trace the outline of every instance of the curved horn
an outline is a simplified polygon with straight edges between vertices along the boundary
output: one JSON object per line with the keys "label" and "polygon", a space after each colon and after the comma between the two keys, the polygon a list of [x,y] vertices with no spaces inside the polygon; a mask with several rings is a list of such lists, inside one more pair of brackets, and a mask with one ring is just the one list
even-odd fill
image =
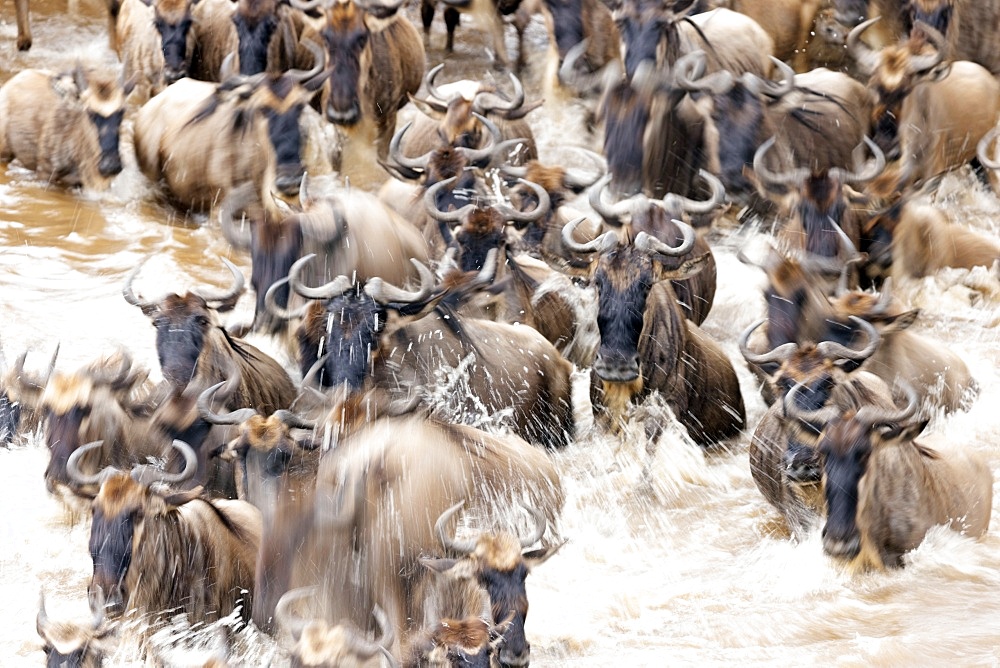
{"label": "curved horn", "polygon": [[268,288],[265,294],[264,302],[266,310],[274,315],[278,318],[285,320],[291,320],[303,317],[311,304],[305,303],[295,310],[291,310],[279,306],[276,302],[277,291],[283,286],[289,282],[288,276],[274,283]]}
{"label": "curved horn", "polygon": [[995,140],[1000,132],[1000,126],[994,125],[980,140],[977,145],[977,156],[980,162],[985,168],[995,170],[1000,170],[1000,162],[993,158],[989,157],[988,153],[990,144]]}
{"label": "curved horn", "polygon": [[432,150],[415,159],[405,156],[400,148],[403,137],[412,125],[414,121],[410,121],[394,133],[389,145],[389,158],[393,167],[408,179],[417,180],[426,172],[429,161],[434,151]]}
{"label": "curved horn", "polygon": [[880,63],[881,59],[878,53],[872,49],[860,39],[861,35],[872,25],[880,20],[881,17],[876,17],[861,23],[851,30],[847,37],[846,44],[847,51],[855,60],[864,72],[869,75],[876,70]]}
{"label": "curved horn", "polygon": [[395,0],[392,2],[377,2],[370,0],[354,0],[355,4],[376,18],[385,19],[393,15],[405,4],[406,0]]}
{"label": "curved horn", "polygon": [[196,291],[195,293],[207,302],[219,302],[219,306],[215,307],[217,310],[222,311],[232,309],[245,289],[245,279],[242,273],[238,267],[226,258],[221,258],[222,262],[226,265],[233,277],[233,281],[229,290],[221,293],[213,294],[207,291]]}
{"label": "curved horn", "polygon": [[280,627],[286,629],[295,641],[297,642],[309,621],[293,614],[291,610],[295,602],[308,597],[315,597],[319,592],[319,586],[310,586],[290,590],[281,596],[275,608],[274,617]]}
{"label": "curved horn", "polygon": [[886,313],[892,301],[892,276],[886,278],[883,282],[878,302],[873,306],[870,312],[870,315],[881,315]]}
{"label": "curved horn", "polygon": [[486,129],[490,137],[490,141],[485,146],[478,149],[472,149],[464,147],[453,147],[465,157],[468,164],[480,167],[484,166],[493,160],[495,155],[507,150],[514,144],[527,142],[523,138],[502,142],[501,132],[497,125],[484,116],[476,112],[472,112],[472,116],[476,118]]}
{"label": "curved horn", "polygon": [[715,95],[725,94],[733,87],[735,79],[729,71],[722,70],[703,76],[706,66],[706,55],[704,51],[698,50],[684,55],[676,61],[674,68],[674,76],[676,84],[686,90],[693,92],[708,92]]}
{"label": "curved horn", "polygon": [[709,184],[711,191],[709,199],[702,201],[694,200],[687,197],[671,193],[667,193],[661,201],[666,205],[667,212],[672,211],[668,197],[679,203],[683,211],[694,214],[704,214],[712,211],[724,204],[726,195],[725,186],[717,176],[703,169],[699,169],[698,175]]}
{"label": "curved horn", "polygon": [[51,625],[45,606],[45,602],[44,589],[40,589],[39,596],[39,609],[36,618],[36,628],[39,635],[44,639],[48,637],[48,630]]}
{"label": "curved horn", "polygon": [[[117,370],[112,373],[108,373],[104,366],[90,369],[90,377],[94,384],[99,385],[106,385],[120,388],[129,376],[133,361],[131,356],[123,346],[119,346],[117,353],[120,359]],[[112,361],[113,357],[105,358],[108,362]]]}
{"label": "curved horn", "polygon": [[494,207],[502,216],[507,221],[518,223],[531,223],[539,220],[549,213],[551,206],[551,202],[548,192],[540,185],[522,178],[518,178],[517,183],[524,185],[530,188],[535,192],[538,202],[534,209],[527,212],[523,212],[506,205],[498,205]]}
{"label": "curved horn", "polygon": [[478,208],[478,204],[474,202],[463,206],[459,209],[446,212],[439,209],[436,204],[436,199],[439,192],[444,189],[454,184],[457,180],[457,175],[438,182],[426,189],[423,199],[425,207],[429,215],[438,221],[451,223],[456,222],[461,222],[465,217]]}
{"label": "curved horn", "polygon": [[234,215],[236,211],[245,209],[253,200],[255,190],[253,184],[248,182],[241,185],[231,190],[223,202],[218,215],[221,229],[226,239],[233,247],[243,250],[250,250],[252,242],[252,236],[248,225],[242,225],[239,230],[234,223]]}
{"label": "curved horn", "polygon": [[561,234],[562,243],[564,247],[573,252],[584,254],[596,252],[604,253],[611,250],[617,246],[618,242],[617,235],[612,231],[605,232],[589,242],[583,244],[576,242],[573,238],[573,233],[580,224],[587,219],[583,216],[567,223],[563,228]]}
{"label": "curved horn", "polygon": [[446,104],[450,101],[450,98],[444,95],[437,87],[435,81],[439,73],[443,70],[445,63],[443,62],[429,70],[425,75],[424,80],[424,85],[429,95],[439,101]]}
{"label": "curved horn", "polygon": [[130,271],[126,278],[125,283],[122,289],[122,294],[126,302],[141,309],[144,314],[148,314],[157,309],[158,305],[154,302],[139,298],[133,291],[132,285],[136,277],[144,265],[152,256],[152,253],[141,259],[137,265]]}
{"label": "curved horn", "polygon": [[846,261],[844,264],[839,276],[837,286],[833,295],[838,299],[850,292],[849,283],[852,268],[862,259],[858,257]]}
{"label": "curved horn", "polygon": [[603,203],[603,193],[608,190],[613,177],[612,173],[608,173],[595,183],[588,195],[588,202],[593,210],[606,221],[613,225],[618,225],[621,218],[631,213],[633,203],[633,199],[628,199],[609,206]]}
{"label": "curved horn", "polygon": [[931,44],[934,48],[934,53],[923,55],[912,55],[909,61],[909,71],[914,74],[928,71],[934,68],[942,62],[947,48],[947,42],[945,37],[941,32],[929,25],[923,22],[919,22],[919,28],[926,36]]}
{"label": "curved horn", "polygon": [[312,11],[318,7],[322,6],[324,7],[328,5],[329,0],[290,0],[291,6],[301,11],[306,12]]}
{"label": "curved horn", "polygon": [[309,70],[291,69],[284,74],[296,82],[303,83],[320,74],[324,67],[326,54],[321,46],[311,39],[304,39],[299,43],[303,46],[313,55],[314,60],[314,64],[313,68]]}
{"label": "curved horn", "polygon": [[470,554],[476,550],[476,541],[458,541],[448,534],[446,527],[451,518],[466,504],[464,499],[444,511],[439,517],[435,524],[435,531],[443,548],[447,551],[451,551],[464,556]]}
{"label": "curved horn", "polygon": [[409,259],[420,275],[420,287],[415,291],[404,290],[385,281],[379,277],[374,277],[368,280],[364,287],[365,293],[375,301],[382,305],[397,304],[411,304],[424,302],[429,298],[435,286],[433,274],[428,267],[415,258]]}
{"label": "curved horn", "polygon": [[755,173],[768,184],[799,187],[804,180],[810,175],[810,170],[802,167],[779,173],[772,172],[764,165],[764,158],[767,152],[772,148],[776,141],[776,137],[771,137],[760,146],[755,153],[753,161],[753,168]]}
{"label": "curved horn", "polygon": [[276,418],[289,428],[295,428],[309,430],[313,430],[316,426],[316,422],[308,419],[290,410],[284,409],[278,409],[271,415]]}
{"label": "curved horn", "polygon": [[66,463],[66,469],[68,478],[75,483],[81,486],[88,485],[99,484],[106,471],[113,468],[109,467],[95,474],[91,475],[83,474],[79,467],[79,461],[86,454],[92,450],[98,449],[103,446],[103,440],[99,440],[82,445],[71,453]]}
{"label": "curved horn", "polygon": [[214,412],[211,406],[217,391],[229,381],[222,381],[208,388],[199,394],[196,404],[201,418],[210,424],[217,425],[237,425],[241,424],[259,413],[253,408],[241,408],[223,415]]}
{"label": "curved horn", "polygon": [[306,264],[316,257],[316,253],[311,253],[294,262],[288,274],[288,280],[293,290],[298,294],[308,299],[327,300],[336,298],[348,291],[352,285],[351,279],[341,274],[328,283],[317,287],[310,287],[303,284],[299,279],[299,275]]}
{"label": "curved horn", "polygon": [[740,351],[744,358],[748,363],[760,366],[771,363],[781,364],[786,360],[797,350],[798,346],[797,342],[791,342],[783,344],[770,351],[758,354],[750,350],[749,345],[749,339],[753,332],[766,322],[768,318],[763,318],[750,325],[739,337],[738,344]]}
{"label": "curved horn", "polygon": [[504,113],[514,112],[524,105],[525,97],[524,88],[518,77],[512,72],[507,72],[513,86],[513,98],[508,100],[492,91],[481,91],[474,97],[474,109],[483,115],[493,111]]}
{"label": "curved horn", "polygon": [[544,513],[535,507],[523,504],[522,505],[529,513],[533,517],[535,524],[535,529],[533,533],[527,536],[519,536],[520,545],[522,549],[527,548],[540,541],[544,534],[546,529],[546,519]]}
{"label": "curved horn", "polygon": [[[303,377],[301,385],[302,388],[308,388],[312,389],[317,384],[316,379],[318,375],[324,368],[331,354],[329,351],[321,355],[317,359]],[[326,397],[320,393],[324,400]]]}
{"label": "curved horn", "polygon": [[386,614],[379,606],[375,605],[372,611],[381,632],[381,638],[371,641],[363,638],[358,634],[350,631],[347,636],[347,643],[352,654],[359,659],[369,659],[392,644],[395,637]]}
{"label": "curved horn", "polygon": [[795,80],[796,72],[791,66],[773,56],[768,56],[783,75],[783,79],[779,82],[768,79],[758,78],[761,84],[763,94],[774,99],[778,99],[790,93],[795,87]]}
{"label": "curved horn", "polygon": [[192,478],[196,474],[198,466],[198,458],[193,448],[188,444],[178,439],[174,439],[171,443],[172,447],[180,452],[184,458],[185,464],[182,470],[178,473],[174,474],[161,470],[155,470],[146,465],[140,465],[133,468],[130,476],[141,484],[148,484],[154,482],[173,484],[184,482]]}
{"label": "curved horn", "polygon": [[903,381],[900,384],[907,398],[907,404],[903,409],[892,412],[882,407],[867,405],[860,408],[857,412],[855,419],[859,423],[876,427],[886,425],[902,425],[907,423],[916,413],[920,403],[919,396],[910,383]]}
{"label": "curved horn", "polygon": [[674,247],[647,233],[641,231],[635,236],[634,245],[637,249],[649,255],[662,255],[674,257],[682,256],[688,253],[694,245],[695,235],[693,228],[682,221],[675,219],[671,220],[681,231],[683,238],[679,246]]}
{"label": "curved horn", "polygon": [[591,174],[578,170],[568,168],[564,171],[563,182],[565,186],[572,190],[580,191],[593,185],[607,172],[607,166],[604,157],[594,151],[581,147],[571,147],[582,154],[593,163],[597,171]]}
{"label": "curved horn", "polygon": [[885,169],[886,163],[885,153],[879,148],[875,142],[866,135],[862,138],[875,158],[875,162],[865,170],[861,171],[849,171],[835,167],[829,170],[830,175],[838,179],[843,183],[855,185],[867,183],[878,176]]}
{"label": "curved horn", "polygon": [[866,320],[855,316],[850,316],[849,320],[862,329],[865,333],[868,340],[867,344],[858,351],[833,341],[824,341],[817,344],[816,349],[825,357],[829,359],[841,359],[859,362],[866,360],[874,354],[880,343],[880,335],[874,326]]}
{"label": "curved horn", "polygon": [[46,387],[55,367],[56,362],[61,344],[57,344],[44,377],[34,376],[25,371],[24,367],[28,353],[27,351],[18,356],[13,367],[9,377],[17,379],[22,386],[31,386],[38,389],[42,389]]}

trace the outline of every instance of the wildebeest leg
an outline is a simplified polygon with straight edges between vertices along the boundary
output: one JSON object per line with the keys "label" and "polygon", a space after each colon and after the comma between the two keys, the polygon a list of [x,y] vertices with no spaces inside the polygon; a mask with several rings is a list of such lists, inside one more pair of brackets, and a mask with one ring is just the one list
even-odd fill
{"label": "wildebeest leg", "polygon": [[460,22],[460,14],[455,8],[448,6],[444,12],[444,16],[447,33],[446,49],[450,54],[453,50],[454,40],[454,34],[456,29]]}
{"label": "wildebeest leg", "polygon": [[108,11],[108,25],[109,47],[116,53],[120,53],[117,38],[117,20],[121,5],[121,0],[106,0],[106,4]]}
{"label": "wildebeest leg", "polygon": [[30,49],[32,42],[32,38],[29,19],[29,4],[28,0],[15,0],[16,17],[17,27],[17,37],[16,44],[18,50],[23,51]]}
{"label": "wildebeest leg", "polygon": [[531,16],[522,5],[515,14],[513,21],[513,25],[517,33],[518,52],[515,67],[516,72],[520,75],[525,65],[525,52],[524,34],[531,19]]}
{"label": "wildebeest leg", "polygon": [[435,4],[433,0],[421,0],[420,11],[421,19],[425,35],[429,35],[435,12]]}

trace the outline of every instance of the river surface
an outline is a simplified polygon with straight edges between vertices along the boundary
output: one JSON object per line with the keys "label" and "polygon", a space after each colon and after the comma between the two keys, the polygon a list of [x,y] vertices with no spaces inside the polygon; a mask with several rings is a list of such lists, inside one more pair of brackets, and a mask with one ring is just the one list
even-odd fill
{"label": "river surface", "polygon": [[[791,665],[892,666],[995,666],[1000,664],[1000,493],[994,493],[994,521],[980,541],[934,529],[899,571],[851,575],[822,553],[818,529],[801,542],[792,542],[750,478],[747,454],[749,433],[707,454],[682,437],[676,423],[664,434],[647,476],[643,476],[641,428],[619,440],[593,428],[585,391],[578,391],[579,439],[557,456],[567,494],[562,531],[570,542],[530,576],[527,632],[536,666]],[[178,213],[157,202],[156,189],[137,171],[129,137],[122,142],[126,168],[105,194],[72,192],[48,185],[18,165],[0,166],[0,339],[8,364],[29,349],[28,369],[42,369],[56,344],[62,344],[57,367],[71,371],[123,344],[158,376],[151,324],[120,297],[124,276],[145,254],[154,253],[137,286],[149,296],[205,285],[225,286],[228,274],[218,258],[229,257],[249,276],[249,258],[227,246],[216,223]],[[88,617],[85,592],[90,570],[86,518],[76,522],[45,491],[42,475],[48,455],[36,434],[0,452],[0,666],[37,666],[44,660],[34,623],[41,588],[46,592],[50,617]],[[897,295],[922,312],[914,329],[952,348],[966,360],[983,389],[971,411],[933,421],[929,431],[983,452],[995,473],[1000,466],[1000,393],[997,278],[986,271],[951,270],[926,279],[897,285]],[[0,83],[25,67],[65,68],[78,59],[118,67],[108,48],[101,2],[32,1],[34,46],[26,55],[14,51],[13,3],[0,4]],[[765,235],[722,220],[710,236],[719,266],[719,293],[704,329],[723,345],[738,371],[752,429],[765,408],[735,343],[740,331],[763,313],[763,273],[735,259],[740,248],[763,250]],[[580,159],[563,146],[600,144],[584,130],[583,109],[564,100],[551,99],[530,117],[544,161]],[[960,222],[997,235],[1000,228],[1000,203],[966,172],[946,178],[938,196]],[[495,76],[484,53],[488,40],[464,20],[445,76]],[[159,636],[162,659],[172,666],[198,665],[213,651],[184,645],[212,646],[212,632],[190,632],[181,624]],[[256,667],[274,655],[274,643],[248,628],[237,638],[234,664]],[[527,89],[538,96],[547,40],[539,19],[529,28]],[[443,60],[444,31],[439,14],[427,56],[430,66]],[[133,646],[123,645],[107,663],[116,666],[144,665]],[[253,302],[246,296],[229,321],[249,319]]]}

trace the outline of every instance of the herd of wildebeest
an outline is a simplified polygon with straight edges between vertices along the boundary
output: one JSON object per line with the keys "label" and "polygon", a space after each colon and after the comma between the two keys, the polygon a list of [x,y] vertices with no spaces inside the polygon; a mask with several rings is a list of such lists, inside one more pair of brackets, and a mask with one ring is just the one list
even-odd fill
{"label": "herd of wildebeest", "polygon": [[[37,624],[51,665],[100,665],[121,619],[136,615],[150,624],[180,609],[192,623],[217,621],[235,611],[265,633],[282,634],[295,665],[528,666],[526,575],[557,551],[564,492],[549,450],[574,446],[571,372],[587,368],[597,428],[619,433],[637,405],[654,395],[664,399],[694,443],[707,447],[739,437],[749,427],[736,371],[721,346],[702,330],[716,291],[716,265],[708,241],[713,220],[728,209],[776,230],[766,257],[746,258],[767,273],[766,312],[737,342],[770,407],[749,440],[751,476],[796,537],[821,523],[823,550],[857,568],[896,567],[936,524],[978,537],[989,527],[993,474],[974,448],[919,440],[930,416],[962,410],[977,398],[977,382],[958,355],[907,328],[920,316],[894,299],[891,282],[926,276],[946,267],[997,269],[1000,242],[925,201],[947,171],[968,165],[994,187],[1000,84],[1000,0],[519,0],[443,0],[449,53],[463,12],[485,31],[502,85],[442,80],[442,66],[427,68],[423,38],[401,9],[406,0],[108,0],[110,44],[123,64],[113,72],[81,64],[62,72],[22,70],[0,88],[0,154],[54,183],[101,191],[123,169],[119,131],[129,117],[137,165],[175,209],[206,212],[232,246],[250,253],[254,322],[227,330],[219,322],[246,290],[244,274],[226,259],[232,287],[150,297],[142,261],[127,277],[122,292],[154,325],[162,382],[122,349],[76,370],[27,371],[23,354],[3,374],[0,433],[5,443],[40,424],[52,456],[44,477],[50,493],[90,505],[92,626],[52,622],[41,605]],[[543,162],[533,139],[530,101],[516,73],[525,67],[524,29],[539,13],[550,35],[543,86],[585,107],[597,152],[580,148],[581,169]],[[272,337],[299,365],[290,370],[244,339],[249,333]],[[376,169],[384,178],[371,192],[348,183],[352,172]],[[31,47],[26,0],[18,8],[18,49]],[[513,61],[504,43],[505,15],[522,37]],[[435,0],[420,0],[425,32],[434,18]],[[415,119],[397,128],[396,111],[414,105]],[[650,419],[644,433],[655,444],[665,425]],[[338,185],[316,186],[325,174],[339,175]]]}

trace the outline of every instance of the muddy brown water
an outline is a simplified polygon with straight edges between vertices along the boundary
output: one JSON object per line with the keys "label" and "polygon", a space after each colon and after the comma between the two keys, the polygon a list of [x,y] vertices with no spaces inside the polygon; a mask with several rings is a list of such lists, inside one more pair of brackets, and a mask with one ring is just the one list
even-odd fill
{"label": "muddy brown water", "polygon": [[[581,435],[558,459],[568,495],[562,527],[569,544],[529,577],[530,614],[527,625],[534,666],[788,665],[1000,665],[1000,544],[996,519],[980,541],[935,529],[899,571],[851,575],[822,553],[818,530],[798,544],[790,541],[750,479],[746,452],[748,434],[709,454],[692,446],[673,425],[662,438],[647,479],[643,477],[641,428],[615,439],[592,428],[584,392],[578,392]],[[248,258],[225,244],[215,223],[178,213],[157,202],[156,188],[137,172],[128,139],[122,144],[126,169],[105,194],[72,192],[46,184],[16,164],[0,167],[0,340],[8,361],[29,349],[28,368],[40,369],[59,342],[59,368],[74,369],[122,344],[156,370],[152,328],[144,316],[121,298],[122,280],[144,255],[155,254],[137,283],[145,295],[227,282],[220,256],[230,257],[249,276]],[[37,435],[0,454],[0,666],[38,666],[43,659],[34,623],[40,588],[46,590],[50,616],[87,617],[85,592],[89,568],[86,521],[73,522],[46,493],[41,476],[48,456]],[[972,368],[983,390],[971,411],[933,421],[930,430],[985,453],[995,472],[1000,464],[1000,391],[998,330],[1000,290],[988,271],[952,271],[897,286],[900,297],[923,311],[916,329],[956,350]],[[14,50],[13,3],[0,4],[0,83],[25,67],[63,68],[79,58],[118,67],[107,45],[102,4],[91,0],[32,2],[34,46],[26,55]],[[760,249],[764,235],[723,221],[710,238],[719,263],[719,294],[705,327],[737,365],[752,427],[765,409],[735,344],[739,332],[762,313],[762,273],[735,260],[739,248]],[[554,97],[530,116],[544,160],[576,160],[566,145],[600,145],[584,128],[582,108]],[[996,235],[1000,227],[1000,203],[968,173],[947,177],[937,198],[963,223]],[[464,21],[446,76],[494,76],[485,52],[486,38]],[[162,659],[171,665],[195,665],[212,651],[185,645],[211,646],[212,638],[179,624],[161,633]],[[235,663],[261,666],[274,652],[274,643],[248,629],[237,638]],[[538,95],[546,45],[544,30],[538,19],[529,27],[527,88]],[[443,26],[438,16],[427,57],[431,66],[445,58]],[[133,647],[123,644],[108,665],[144,665]],[[231,319],[247,319],[253,306],[245,297]]]}

